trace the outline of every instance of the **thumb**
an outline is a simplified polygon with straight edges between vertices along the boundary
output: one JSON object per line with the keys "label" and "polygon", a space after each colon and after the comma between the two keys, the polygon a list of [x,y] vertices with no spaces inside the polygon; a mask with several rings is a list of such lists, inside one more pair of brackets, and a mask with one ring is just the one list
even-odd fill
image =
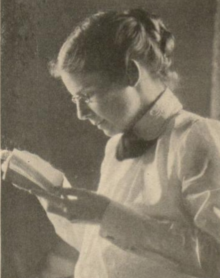
{"label": "thumb", "polygon": [[10,155],[11,155],[11,151],[5,150],[0,150],[0,159],[3,161],[7,160]]}

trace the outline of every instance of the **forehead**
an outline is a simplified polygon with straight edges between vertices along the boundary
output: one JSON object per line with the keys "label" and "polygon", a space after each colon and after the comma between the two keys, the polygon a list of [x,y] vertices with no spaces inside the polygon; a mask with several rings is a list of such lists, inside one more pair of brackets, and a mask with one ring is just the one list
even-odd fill
{"label": "forehead", "polygon": [[76,74],[72,74],[65,72],[61,73],[61,78],[68,91],[72,94],[78,94],[86,90],[101,89],[109,87],[110,85],[108,78],[99,73],[95,73],[81,74],[82,75]]}

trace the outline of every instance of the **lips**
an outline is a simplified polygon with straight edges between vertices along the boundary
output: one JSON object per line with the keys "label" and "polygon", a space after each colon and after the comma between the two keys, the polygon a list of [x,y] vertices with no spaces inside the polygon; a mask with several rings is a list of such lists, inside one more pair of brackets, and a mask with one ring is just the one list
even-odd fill
{"label": "lips", "polygon": [[103,119],[95,121],[90,119],[91,120],[89,120],[92,125],[99,126],[104,120]]}

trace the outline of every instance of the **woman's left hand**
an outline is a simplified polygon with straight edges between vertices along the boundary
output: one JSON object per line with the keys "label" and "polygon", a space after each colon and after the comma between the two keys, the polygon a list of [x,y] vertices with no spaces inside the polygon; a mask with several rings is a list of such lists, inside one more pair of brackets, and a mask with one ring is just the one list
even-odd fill
{"label": "woman's left hand", "polygon": [[47,204],[47,211],[61,216],[66,218],[72,222],[77,222],[92,223],[97,224],[101,222],[103,216],[106,209],[111,200],[104,196],[88,190],[75,188],[62,188],[58,189],[57,196],[52,195],[44,191],[37,191],[33,190],[29,192],[37,196],[45,199]]}
{"label": "woman's left hand", "polygon": [[10,155],[11,157],[12,152],[7,150],[0,150],[0,154],[1,166],[1,171],[3,171],[5,173],[7,170],[8,164],[10,160]]}

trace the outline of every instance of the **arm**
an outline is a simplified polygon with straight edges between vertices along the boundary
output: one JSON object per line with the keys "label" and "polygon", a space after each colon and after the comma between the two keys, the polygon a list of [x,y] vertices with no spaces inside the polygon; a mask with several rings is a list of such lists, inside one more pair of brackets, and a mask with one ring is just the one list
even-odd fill
{"label": "arm", "polygon": [[196,245],[194,228],[193,230],[190,226],[183,226],[182,224],[169,221],[163,221],[148,217],[144,217],[133,211],[133,210],[115,202],[111,202],[105,213],[101,224],[100,235],[124,250],[135,253],[141,256],[148,256],[149,252],[152,252],[167,258],[174,262],[178,267],[183,267],[184,271],[188,270],[190,274],[199,275],[201,270],[195,251]]}
{"label": "arm", "polygon": [[[182,148],[188,148],[188,155],[179,155],[179,164],[178,175],[182,182],[182,192],[186,210],[187,211],[192,222],[198,229],[197,242],[197,253],[198,259],[201,265],[209,275],[211,277],[220,277],[220,123],[216,121],[205,120],[205,121],[195,123],[193,129],[185,140]],[[180,149],[179,154],[183,153]]]}
{"label": "arm", "polygon": [[[179,152],[178,163],[178,176],[182,183],[182,192],[185,203],[185,206],[194,223],[200,230],[204,231],[215,239],[218,244],[220,244],[220,123],[216,121],[210,121],[206,120],[205,122],[198,122],[195,124],[193,129],[185,139]],[[183,151],[187,148],[187,153]]]}
{"label": "arm", "polygon": [[[129,251],[145,256],[146,252],[151,251],[158,253],[180,264],[184,269],[188,269],[191,273],[206,272],[210,273],[210,268],[213,269],[220,266],[215,266],[220,260],[220,255],[218,249],[220,237],[220,218],[219,214],[220,206],[219,186],[220,176],[220,158],[219,154],[220,150],[220,131],[219,124],[215,122],[210,122],[213,124],[212,131],[210,129],[204,130],[199,124],[193,127],[192,131],[185,136],[178,154],[177,169],[180,182],[182,184],[183,200],[190,217],[192,225],[186,226],[167,221],[162,221],[146,217],[144,218],[131,210],[117,203],[111,203],[105,213],[101,226],[101,235],[123,249]],[[220,271],[216,269],[216,272],[219,276]]]}

